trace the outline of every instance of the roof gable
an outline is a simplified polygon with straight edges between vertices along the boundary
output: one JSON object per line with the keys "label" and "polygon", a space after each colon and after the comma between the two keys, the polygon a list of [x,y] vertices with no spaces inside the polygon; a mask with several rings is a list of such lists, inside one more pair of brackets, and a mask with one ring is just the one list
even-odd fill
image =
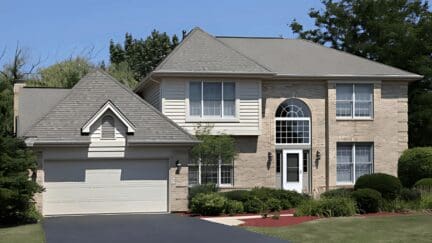
{"label": "roof gable", "polygon": [[97,70],[91,72],[83,78],[73,87],[68,95],[61,101],[27,132],[23,136],[35,138],[36,142],[44,143],[65,141],[72,142],[89,142],[89,136],[82,136],[81,129],[89,122],[89,118],[93,117],[101,111],[101,107],[106,109],[111,108],[120,112],[119,117],[124,116],[126,124],[130,125],[134,132],[133,136],[128,136],[128,142],[157,143],[196,143],[196,139],[169,119],[122,84],[103,71]]}
{"label": "roof gable", "polygon": [[90,129],[93,124],[103,115],[109,110],[125,125],[128,134],[132,134],[134,133],[136,129],[135,127],[110,100],[109,100],[84,124],[84,125],[81,129],[82,133],[86,134],[90,133]]}
{"label": "roof gable", "polygon": [[221,72],[244,73],[266,73],[270,72],[267,68],[237,51],[228,46],[214,37],[205,32],[199,28],[194,28],[180,44],[168,56],[155,70],[155,72],[174,72],[178,71],[185,72]]}

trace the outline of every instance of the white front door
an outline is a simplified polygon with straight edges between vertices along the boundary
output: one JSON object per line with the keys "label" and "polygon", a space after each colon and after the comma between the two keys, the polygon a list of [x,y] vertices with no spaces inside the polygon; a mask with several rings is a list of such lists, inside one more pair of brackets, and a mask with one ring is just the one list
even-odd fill
{"label": "white front door", "polygon": [[284,149],[283,152],[283,173],[282,181],[283,189],[288,190],[294,190],[301,193],[302,191],[302,183],[303,175],[302,171],[303,167],[303,151],[300,149]]}

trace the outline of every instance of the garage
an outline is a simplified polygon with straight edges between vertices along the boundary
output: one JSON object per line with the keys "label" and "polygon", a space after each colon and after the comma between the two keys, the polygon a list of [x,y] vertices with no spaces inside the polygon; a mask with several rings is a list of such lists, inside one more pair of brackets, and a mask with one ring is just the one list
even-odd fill
{"label": "garage", "polygon": [[157,212],[168,212],[168,160],[106,159],[99,159],[97,160],[48,160],[44,161],[44,168],[45,172],[44,181],[45,192],[43,194],[43,215],[76,214],[107,213]]}

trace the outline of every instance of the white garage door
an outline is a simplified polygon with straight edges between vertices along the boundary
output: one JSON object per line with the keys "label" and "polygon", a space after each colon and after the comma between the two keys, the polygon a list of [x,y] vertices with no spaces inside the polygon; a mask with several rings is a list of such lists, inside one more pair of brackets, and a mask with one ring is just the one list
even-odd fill
{"label": "white garage door", "polygon": [[44,186],[46,189],[43,196],[43,211],[45,215],[68,214],[111,213],[142,212],[167,212],[167,189],[168,167],[167,161],[160,160],[81,160],[79,161],[45,161],[44,165],[45,177],[45,181]]}

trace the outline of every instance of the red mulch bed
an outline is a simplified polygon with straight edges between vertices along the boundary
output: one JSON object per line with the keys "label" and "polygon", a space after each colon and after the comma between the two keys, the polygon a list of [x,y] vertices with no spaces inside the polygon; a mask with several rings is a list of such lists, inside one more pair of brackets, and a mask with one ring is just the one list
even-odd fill
{"label": "red mulch bed", "polygon": [[267,218],[247,219],[242,219],[245,223],[240,226],[247,226],[268,227],[278,227],[285,226],[294,225],[309,221],[315,220],[320,218],[321,217],[311,216],[303,216],[297,217],[287,216],[283,216],[278,219]]}
{"label": "red mulch bed", "polygon": [[[177,214],[182,216],[197,217],[202,218],[202,217],[206,218],[213,217],[220,217],[237,216],[247,216],[258,215],[260,214],[247,213],[232,215],[228,215],[210,216],[203,216],[195,214],[188,212],[177,212]],[[282,210],[281,209],[280,214],[293,214],[295,213],[295,209],[289,209],[287,210]]]}

